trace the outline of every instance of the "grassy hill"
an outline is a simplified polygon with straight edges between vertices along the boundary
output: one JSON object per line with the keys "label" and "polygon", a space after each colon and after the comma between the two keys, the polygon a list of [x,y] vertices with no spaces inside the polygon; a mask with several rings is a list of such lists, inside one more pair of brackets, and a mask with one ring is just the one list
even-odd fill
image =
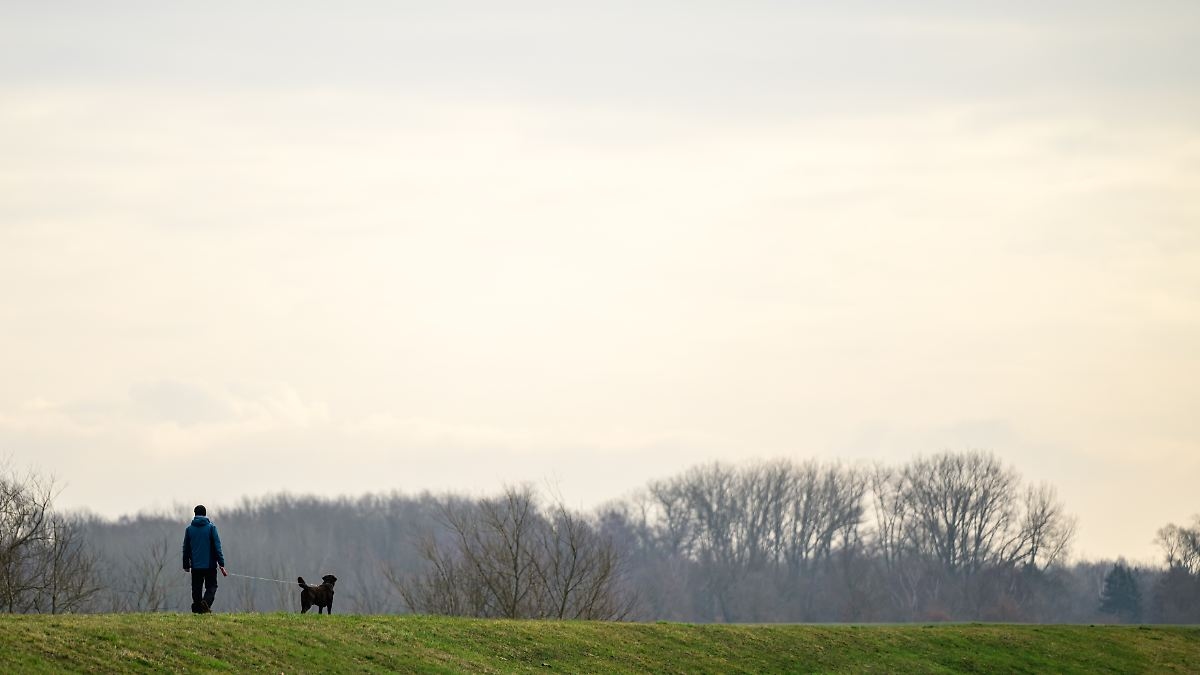
{"label": "grassy hill", "polygon": [[0,672],[26,673],[68,671],[133,672],[189,671],[336,672],[390,671],[413,672],[654,672],[658,673],[801,672],[1200,672],[1200,627],[1114,627],[1011,625],[710,625],[468,620],[436,617],[328,616],[276,614],[187,615],[181,614],[128,614],[91,616],[0,616]]}

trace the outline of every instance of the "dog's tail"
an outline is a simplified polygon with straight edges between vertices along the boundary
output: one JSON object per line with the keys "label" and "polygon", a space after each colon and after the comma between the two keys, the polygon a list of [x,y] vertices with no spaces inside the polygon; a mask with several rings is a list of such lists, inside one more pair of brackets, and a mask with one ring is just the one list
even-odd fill
{"label": "dog's tail", "polygon": [[303,589],[308,589],[311,588],[307,585],[302,577],[298,577],[298,585]]}

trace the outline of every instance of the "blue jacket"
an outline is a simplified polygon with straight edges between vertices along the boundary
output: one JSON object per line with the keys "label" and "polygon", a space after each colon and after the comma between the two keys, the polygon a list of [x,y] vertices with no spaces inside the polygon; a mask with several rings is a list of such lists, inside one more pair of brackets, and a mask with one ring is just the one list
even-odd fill
{"label": "blue jacket", "polygon": [[226,566],[216,526],[205,516],[196,516],[186,529],[182,549],[182,560],[184,569],[207,570]]}

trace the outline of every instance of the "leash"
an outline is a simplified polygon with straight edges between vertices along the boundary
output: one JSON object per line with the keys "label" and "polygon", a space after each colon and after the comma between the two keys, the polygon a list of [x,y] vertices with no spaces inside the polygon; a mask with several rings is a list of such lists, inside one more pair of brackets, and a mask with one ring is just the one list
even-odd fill
{"label": "leash", "polygon": [[289,584],[296,584],[296,581],[287,581],[275,579],[244,575],[233,573],[227,573],[228,576],[245,578],[250,579],[266,581]]}

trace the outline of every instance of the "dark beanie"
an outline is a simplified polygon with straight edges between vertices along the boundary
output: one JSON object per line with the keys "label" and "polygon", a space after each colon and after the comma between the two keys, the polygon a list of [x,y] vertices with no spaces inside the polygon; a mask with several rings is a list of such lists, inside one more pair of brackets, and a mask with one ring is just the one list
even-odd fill
{"label": "dark beanie", "polygon": [[206,510],[205,506],[201,505],[197,505],[194,509],[195,515],[200,516],[206,516]]}

